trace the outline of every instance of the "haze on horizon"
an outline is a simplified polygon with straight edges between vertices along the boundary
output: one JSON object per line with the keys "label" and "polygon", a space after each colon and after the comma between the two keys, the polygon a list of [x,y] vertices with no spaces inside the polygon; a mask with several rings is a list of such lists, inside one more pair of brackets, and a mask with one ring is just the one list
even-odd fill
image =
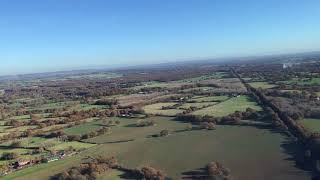
{"label": "haze on horizon", "polygon": [[33,0],[2,0],[0,4],[0,75],[65,70],[76,68],[97,67],[112,67],[132,65],[151,64],[189,59],[196,59],[220,57],[289,53],[320,50],[320,26],[319,22],[320,12],[320,1],[314,0],[305,1],[297,0],[264,0],[260,1],[244,0],[192,0],[188,1],[182,0],[137,0],[133,1],[103,0],[53,0],[49,1]]}

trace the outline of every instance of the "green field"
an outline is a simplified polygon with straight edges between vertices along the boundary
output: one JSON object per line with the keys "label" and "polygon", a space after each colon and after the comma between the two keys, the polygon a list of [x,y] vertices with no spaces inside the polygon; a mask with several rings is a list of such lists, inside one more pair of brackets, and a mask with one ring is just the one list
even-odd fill
{"label": "green field", "polygon": [[51,148],[49,149],[56,150],[62,150],[66,149],[71,146],[72,147],[77,150],[80,150],[90,148],[96,145],[93,144],[85,143],[74,141],[71,142],[63,142],[55,146],[54,146]]}
{"label": "green field", "polygon": [[177,103],[173,103],[169,102],[167,103],[159,103],[148,105],[143,107],[143,110],[148,114],[160,115],[169,116],[174,116],[179,113],[182,113],[182,110],[178,109],[169,109],[163,110],[160,108],[174,105]]}
{"label": "green field", "polygon": [[293,78],[293,79],[285,81],[279,81],[279,83],[290,84],[306,85],[320,85],[320,78],[310,78],[312,79],[307,78],[303,79]]}
{"label": "green field", "polygon": [[[262,179],[268,176],[270,179],[277,178],[289,177],[293,174],[288,173],[289,170],[299,172],[291,164],[283,160],[287,156],[278,148],[283,140],[281,136],[277,134],[273,134],[265,130],[259,130],[254,128],[244,127],[226,127],[218,127],[216,131],[198,131],[186,132],[175,134],[166,138],[157,138],[148,140],[142,139],[138,141],[111,145],[106,145],[98,150],[97,154],[103,153],[108,154],[113,153],[118,156],[121,163],[130,167],[134,167],[146,165],[150,165],[164,170],[171,176],[177,179],[181,177],[181,173],[198,169],[205,166],[208,161],[216,160],[221,162],[231,169],[233,175],[241,179]],[[243,162],[246,162],[246,166],[243,168]],[[140,156],[133,156],[138,153]],[[193,148],[185,148],[190,146]]]}
{"label": "green field", "polygon": [[31,110],[42,110],[51,109],[62,108],[69,104],[69,102],[56,102],[52,103],[44,104],[39,107],[29,107],[26,109]]}
{"label": "green field", "polygon": [[251,99],[247,96],[241,96],[239,97],[234,97],[228,100],[213,106],[196,111],[191,114],[204,116],[205,115],[209,115],[217,117],[221,117],[226,116],[235,112],[236,111],[244,111],[248,108],[251,108],[259,111],[263,109],[259,106],[258,106],[256,102],[249,100]]}
{"label": "green field", "polygon": [[9,119],[22,120],[30,120],[30,115],[22,115],[20,116],[14,116]]}
{"label": "green field", "polygon": [[177,82],[164,82],[152,81],[148,81],[150,82],[145,82],[141,84],[143,85],[136,86],[131,89],[133,89],[138,90],[142,88],[157,88],[155,87],[162,88],[173,88],[180,87],[185,83]]}
{"label": "green field", "polygon": [[308,129],[313,132],[320,132],[320,119],[311,119],[305,118],[307,119],[303,119],[302,121],[299,121]]}
{"label": "green field", "polygon": [[109,107],[106,105],[98,105],[84,104],[80,104],[76,106],[72,109],[76,109],[79,110],[79,109],[83,110],[87,110],[95,108],[98,109],[105,109]]}
{"label": "green field", "polygon": [[213,102],[220,101],[224,101],[230,98],[227,96],[196,96],[192,98],[191,101],[202,102]]}
{"label": "green field", "polygon": [[209,75],[206,75],[193,78],[186,79],[175,81],[178,82],[191,83],[195,83],[200,81],[212,79],[220,79],[226,76],[228,74],[225,72],[215,72]]}
{"label": "green field", "polygon": [[216,102],[202,102],[198,103],[185,103],[178,107],[182,109],[187,109],[191,107],[204,108],[202,107],[214,105],[218,103]]}
{"label": "green field", "polygon": [[279,90],[282,92],[292,92],[293,94],[293,92],[297,93],[301,93],[302,91],[301,90],[287,89],[285,90]]}
{"label": "green field", "polygon": [[271,89],[269,88],[272,88],[277,86],[273,84],[269,84],[268,82],[252,82],[248,84],[250,85],[254,88]]}
{"label": "green field", "polygon": [[80,153],[80,154],[76,156],[70,157],[57,161],[56,161],[49,163],[45,163],[21,170],[12,174],[7,175],[9,176],[2,177],[2,179],[7,180],[13,180],[11,179],[20,180],[30,179],[35,180],[49,180],[51,175],[52,176],[56,174],[74,166],[77,166],[85,156],[85,154],[84,153]]}
{"label": "green field", "polygon": [[4,96],[5,92],[3,89],[0,89],[0,97]]}
{"label": "green field", "polygon": [[[27,138],[22,138],[17,141],[21,142],[21,147],[37,147],[42,146],[51,147],[61,143],[58,139],[54,138],[49,139],[41,137],[29,137]],[[13,141],[8,141],[1,144],[1,145],[5,146],[9,146],[11,143],[15,141],[16,140],[11,140]]]}
{"label": "green field", "polygon": [[197,88],[193,88],[185,89],[181,90],[181,92],[188,93],[189,92],[196,91],[200,91],[204,92],[209,91],[215,89],[212,87],[195,87]]}
{"label": "green field", "polygon": [[102,135],[97,137],[86,140],[86,142],[100,143],[104,143],[122,141],[135,140],[141,138],[146,138],[155,134],[157,134],[162,130],[166,129],[172,132],[186,129],[188,123],[183,123],[175,121],[170,120],[170,118],[164,117],[151,117],[147,119],[149,120],[153,120],[156,124],[154,126],[142,127],[137,127],[135,126],[137,121],[139,121],[137,119],[133,119],[119,118],[121,123],[119,126],[113,127],[111,129],[111,133]]}
{"label": "green field", "polygon": [[[83,152],[76,156],[63,160],[47,164],[43,164],[23,170],[5,177],[4,179],[9,179],[13,178],[22,179],[46,179],[50,176],[62,171],[67,168],[78,164],[82,159],[88,155],[101,155],[110,156],[115,155],[121,164],[133,168],[149,165],[164,170],[167,174],[175,179],[181,179],[182,173],[196,170],[203,167],[210,161],[218,161],[222,163],[231,170],[232,175],[240,179],[252,180],[261,179],[285,179],[300,180],[309,179],[308,173],[294,167],[294,163],[280,146],[287,141],[283,136],[265,129],[257,129],[253,127],[229,126],[218,126],[216,131],[202,131],[204,130],[182,132],[171,135],[167,137],[157,138],[141,138],[131,142],[98,145]],[[115,178],[122,172],[115,172],[105,176]]]}
{"label": "green field", "polygon": [[73,127],[64,129],[64,131],[66,134],[73,135],[79,135],[87,133],[91,131],[96,130],[103,127],[102,125],[102,121],[98,121],[93,119],[92,120],[88,120],[89,122],[80,125],[74,126]]}
{"label": "green field", "polygon": [[8,128],[4,131],[7,132],[21,132],[25,131],[29,129],[34,129],[38,127],[36,126],[22,126],[20,127],[12,128]]}

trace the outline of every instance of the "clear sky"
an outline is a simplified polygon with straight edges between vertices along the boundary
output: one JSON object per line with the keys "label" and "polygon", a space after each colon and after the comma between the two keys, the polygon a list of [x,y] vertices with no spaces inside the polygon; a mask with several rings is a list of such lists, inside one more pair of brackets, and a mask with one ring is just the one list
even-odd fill
{"label": "clear sky", "polygon": [[0,74],[11,74],[62,70],[76,68],[125,66],[139,64],[148,64],[190,59],[196,59],[232,56],[239,56],[309,51],[320,50],[320,0],[314,0],[161,0],[0,0]]}

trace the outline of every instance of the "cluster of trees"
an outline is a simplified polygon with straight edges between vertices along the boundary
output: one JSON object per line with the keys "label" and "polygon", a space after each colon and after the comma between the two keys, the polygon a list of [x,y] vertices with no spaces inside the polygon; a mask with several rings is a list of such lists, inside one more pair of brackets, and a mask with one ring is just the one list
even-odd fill
{"label": "cluster of trees", "polygon": [[170,178],[162,171],[149,166],[144,166],[146,167],[142,167],[139,171],[138,169],[138,174],[139,174],[141,179],[144,180],[169,180]]}
{"label": "cluster of trees", "polygon": [[120,165],[115,157],[106,157],[100,156],[96,158],[93,158],[91,162],[87,163],[83,163],[76,167],[73,167],[63,172],[56,175],[51,178],[53,180],[85,180],[96,179],[98,178],[100,174],[104,173],[111,169],[115,169],[126,172],[132,176],[131,178],[145,180],[169,180],[170,178],[162,171],[149,166],[142,167],[141,169],[131,169],[124,167]]}
{"label": "cluster of trees", "polygon": [[97,179],[99,175],[111,169],[116,167],[118,163],[115,157],[106,158],[102,157],[99,157],[88,163],[83,163],[76,167],[73,167],[63,172],[56,175],[51,178],[53,180],[84,180]]}
{"label": "cluster of trees", "polygon": [[82,139],[87,139],[102,135],[107,133],[111,131],[111,128],[109,127],[103,127],[95,131],[92,131],[88,133],[82,135],[81,138]]}
{"label": "cluster of trees", "polygon": [[169,135],[169,131],[165,129],[165,130],[160,131],[159,135],[160,137],[164,137]]}
{"label": "cluster of trees", "polygon": [[116,99],[100,99],[102,100],[98,100],[93,104],[98,105],[107,105],[111,107],[111,106],[115,106],[119,104],[118,100]]}
{"label": "cluster of trees", "polygon": [[263,92],[251,87],[250,85],[246,84],[255,95],[254,97],[258,99],[261,104],[265,107],[269,107],[269,108],[272,113],[274,117],[273,119],[277,122],[279,122],[288,130],[298,138],[304,141],[309,138],[310,134],[302,124],[296,122],[293,118],[289,116],[287,112],[283,112],[279,106],[275,103],[271,101],[268,100],[268,99]]}
{"label": "cluster of trees", "polygon": [[104,126],[109,127],[113,126],[118,125],[121,123],[119,120],[114,120],[116,121],[104,119],[103,120],[102,122]]}
{"label": "cluster of trees", "polygon": [[230,171],[229,169],[224,167],[221,163],[217,162],[210,162],[206,167],[206,172],[209,178],[209,179],[216,180],[231,180],[233,179],[231,175],[230,176]]}
{"label": "cluster of trees", "polygon": [[136,126],[139,127],[154,126],[155,125],[155,121],[153,120],[148,119],[144,120],[145,119],[141,119],[137,121]]}
{"label": "cluster of trees", "polygon": [[15,152],[4,152],[1,156],[1,160],[10,160],[17,159],[19,156],[20,155]]}
{"label": "cluster of trees", "polygon": [[277,106],[284,112],[288,114],[288,116],[289,116],[295,120],[297,120],[305,118],[320,118],[320,101],[316,100],[316,95],[312,95],[303,91],[301,91],[305,93],[295,92],[281,92],[278,90],[274,90],[270,91],[266,91],[265,93],[268,97],[271,102]]}
{"label": "cluster of trees", "polygon": [[200,125],[201,130],[202,129],[211,130],[215,130],[216,128],[216,127],[215,123],[211,122],[201,122]]}
{"label": "cluster of trees", "polygon": [[[53,125],[65,124],[70,127],[81,124],[86,123],[86,119],[93,117],[97,117],[104,118],[108,116],[112,117],[113,116],[120,116],[140,112],[139,109],[133,106],[131,106],[124,109],[107,109],[102,111],[94,108],[88,110],[74,111],[56,114],[60,117],[59,118],[40,121],[41,117],[40,115],[30,114],[31,120],[29,121],[21,121],[14,119],[5,122],[4,126],[11,126],[14,128],[24,126],[38,126],[38,129],[33,128],[28,129],[22,132],[18,132],[14,131],[7,134],[3,135],[0,139],[4,141],[18,138],[23,137],[37,136],[50,131],[56,131],[60,129],[64,128],[64,126],[55,126]],[[97,132],[92,132],[83,137],[94,137]],[[53,127],[46,130],[47,131],[41,130],[46,127],[50,127],[51,126]],[[100,131],[105,131],[106,129],[101,128]],[[72,136],[65,139],[72,139]],[[115,123],[119,123],[117,120]],[[78,139],[78,137],[75,138]]]}

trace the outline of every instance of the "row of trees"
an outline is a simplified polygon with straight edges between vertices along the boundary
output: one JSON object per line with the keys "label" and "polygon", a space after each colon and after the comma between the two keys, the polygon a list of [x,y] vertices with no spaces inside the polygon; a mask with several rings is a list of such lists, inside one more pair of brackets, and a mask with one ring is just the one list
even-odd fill
{"label": "row of trees", "polygon": [[240,124],[241,122],[240,123],[241,120],[250,119],[256,119],[260,117],[261,116],[258,112],[251,108],[247,108],[246,111],[243,112],[237,111],[234,113],[224,117],[216,117],[207,115],[203,116],[188,114],[180,114],[175,118],[179,121],[190,122],[196,124],[200,124],[204,122],[218,124]]}
{"label": "row of trees", "polygon": [[83,163],[76,167],[73,167],[63,172],[56,175],[51,178],[53,180],[85,180],[96,179],[102,174],[106,172],[111,169],[115,169],[120,170],[126,172],[131,176],[130,178],[145,180],[169,180],[169,179],[163,171],[154,168],[149,166],[142,167],[141,169],[132,169],[126,168],[120,165],[115,157],[107,157],[99,156],[99,157],[92,159],[92,161],[88,163]]}

